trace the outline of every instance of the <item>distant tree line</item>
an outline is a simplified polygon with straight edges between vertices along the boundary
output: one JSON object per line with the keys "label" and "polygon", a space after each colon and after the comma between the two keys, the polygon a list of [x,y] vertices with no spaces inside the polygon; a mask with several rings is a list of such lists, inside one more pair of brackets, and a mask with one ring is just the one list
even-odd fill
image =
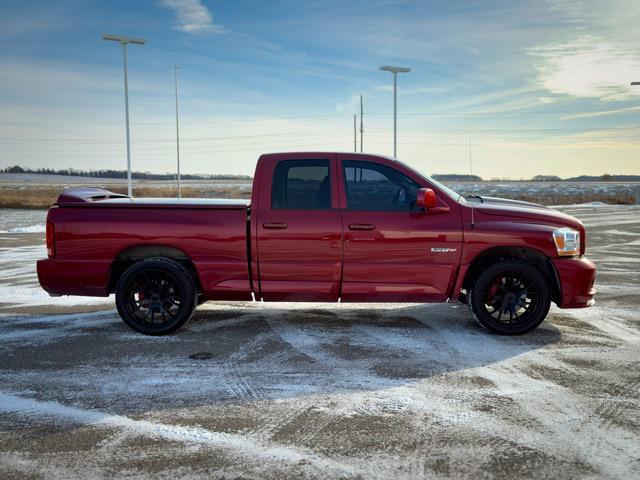
{"label": "distant tree line", "polygon": [[[102,170],[77,170],[72,168],[64,169],[51,169],[47,168],[33,169],[16,166],[13,166],[0,170],[0,173],[39,174],[102,178],[127,179],[127,172],[123,170],[112,170],[108,169]],[[249,180],[253,177],[245,175],[219,174],[207,175],[181,174],[181,179],[186,180],[210,180],[214,179],[231,180]],[[159,174],[147,172],[132,172],[132,179],[149,180],[171,180],[176,178],[176,174]]]}
{"label": "distant tree line", "polygon": [[551,182],[562,181],[562,180],[559,176],[551,175],[535,175],[531,180],[535,182]]}
{"label": "distant tree line", "polygon": [[[127,172],[123,170],[77,170],[72,168],[64,169],[51,169],[47,168],[33,169],[16,166],[0,169],[0,173],[39,174],[102,178],[127,179]],[[554,175],[536,175],[529,180],[521,181],[554,182],[568,181],[579,182],[600,182],[604,181],[619,182],[640,182],[640,175],[620,175],[604,174],[599,176],[591,176],[585,175],[563,179]],[[252,176],[227,174],[213,174],[209,175],[195,174],[182,174],[181,178],[185,180],[251,180]],[[465,174],[432,174],[433,179],[445,182],[484,182],[483,178],[477,175]],[[132,172],[132,178],[142,180],[172,180],[176,178],[176,174],[159,174],[147,172]],[[503,179],[495,178],[490,181],[512,181],[509,179]]]}
{"label": "distant tree line", "polygon": [[432,177],[436,180],[446,182],[467,181],[472,182],[470,181],[480,182],[484,180],[480,176],[469,174],[433,174]]}
{"label": "distant tree line", "polygon": [[[558,176],[552,175],[536,175],[528,180],[522,179],[516,181],[551,182],[636,182],[640,182],[640,175],[620,175],[605,174],[597,176],[591,176],[585,175],[574,177],[564,179]],[[481,176],[466,174],[435,174],[431,176],[437,180],[445,182],[482,182],[485,181]],[[493,178],[488,181],[515,181],[508,178]]]}

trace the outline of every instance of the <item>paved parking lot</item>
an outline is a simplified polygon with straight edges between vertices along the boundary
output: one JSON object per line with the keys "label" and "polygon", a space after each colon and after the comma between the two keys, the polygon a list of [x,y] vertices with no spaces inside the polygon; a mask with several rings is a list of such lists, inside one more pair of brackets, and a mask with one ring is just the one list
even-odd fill
{"label": "paved parking lot", "polygon": [[109,302],[83,299],[47,300],[36,287],[32,260],[42,253],[42,233],[0,237],[0,338],[0,478],[92,478],[118,476],[169,478],[461,478],[634,478],[640,474],[640,207],[564,208],[585,222],[589,231],[587,255],[598,264],[597,305],[588,310],[564,311],[553,307],[547,322],[531,334],[515,338],[490,335],[475,325],[464,305],[350,305],[227,303],[206,303],[177,335],[160,338],[143,337],[125,328]]}

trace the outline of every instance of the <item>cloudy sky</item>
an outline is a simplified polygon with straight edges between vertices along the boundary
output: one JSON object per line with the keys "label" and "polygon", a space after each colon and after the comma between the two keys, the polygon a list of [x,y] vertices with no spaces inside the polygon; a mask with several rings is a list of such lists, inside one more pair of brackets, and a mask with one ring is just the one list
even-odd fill
{"label": "cloudy sky", "polygon": [[471,152],[473,172],[485,177],[527,178],[535,174],[571,175],[613,173],[640,174],[640,87],[629,87],[630,81],[640,81],[640,3],[636,0],[576,1],[461,1],[345,0],[215,1],[185,0],[111,1],[1,1],[0,7],[0,167],[16,164],[32,167],[125,168],[122,53],[119,44],[100,40],[103,33],[145,37],[147,45],[129,47],[129,76],[133,167],[139,171],[171,172],[175,165],[174,65],[180,65],[181,149],[183,172],[251,174],[258,154],[273,151],[353,151],[353,114],[359,111],[359,95],[364,94],[365,118],[364,151],[373,153],[392,154],[392,109],[391,74],[377,70],[383,64],[410,66],[413,72],[399,76],[399,157],[428,173],[469,173]]}

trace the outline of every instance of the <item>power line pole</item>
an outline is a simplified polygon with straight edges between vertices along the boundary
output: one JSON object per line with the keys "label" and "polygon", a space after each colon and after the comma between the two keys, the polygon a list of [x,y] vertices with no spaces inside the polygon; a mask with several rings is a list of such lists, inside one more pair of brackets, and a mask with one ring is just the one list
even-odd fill
{"label": "power line pole", "polygon": [[178,92],[178,72],[180,67],[176,65],[174,68],[175,90],[175,102],[176,124],[176,143],[177,165],[177,194],[178,198],[181,198],[181,184],[180,161],[180,155],[179,132],[179,115]]}
{"label": "power line pole", "polygon": [[353,119],[354,138],[354,152],[357,152],[357,133],[356,120],[357,116],[358,115],[354,114]]}
{"label": "power line pole", "polygon": [[362,154],[363,150],[363,131],[364,133],[363,126],[363,96],[361,93],[360,98],[360,151]]}
{"label": "power line pole", "polygon": [[468,146],[469,160],[470,174],[473,175],[472,155],[471,150],[471,138],[469,138],[468,141]]}

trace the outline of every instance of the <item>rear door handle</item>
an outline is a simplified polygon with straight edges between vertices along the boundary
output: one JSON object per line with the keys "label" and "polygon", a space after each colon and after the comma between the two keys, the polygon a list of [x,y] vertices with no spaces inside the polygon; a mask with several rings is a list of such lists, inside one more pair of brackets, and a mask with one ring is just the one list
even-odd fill
{"label": "rear door handle", "polygon": [[268,229],[284,229],[288,228],[288,224],[286,223],[272,222],[266,222],[264,223],[263,224],[263,228]]}
{"label": "rear door handle", "polygon": [[375,230],[376,228],[377,227],[373,224],[350,224],[349,227],[350,230],[365,231],[371,230]]}

